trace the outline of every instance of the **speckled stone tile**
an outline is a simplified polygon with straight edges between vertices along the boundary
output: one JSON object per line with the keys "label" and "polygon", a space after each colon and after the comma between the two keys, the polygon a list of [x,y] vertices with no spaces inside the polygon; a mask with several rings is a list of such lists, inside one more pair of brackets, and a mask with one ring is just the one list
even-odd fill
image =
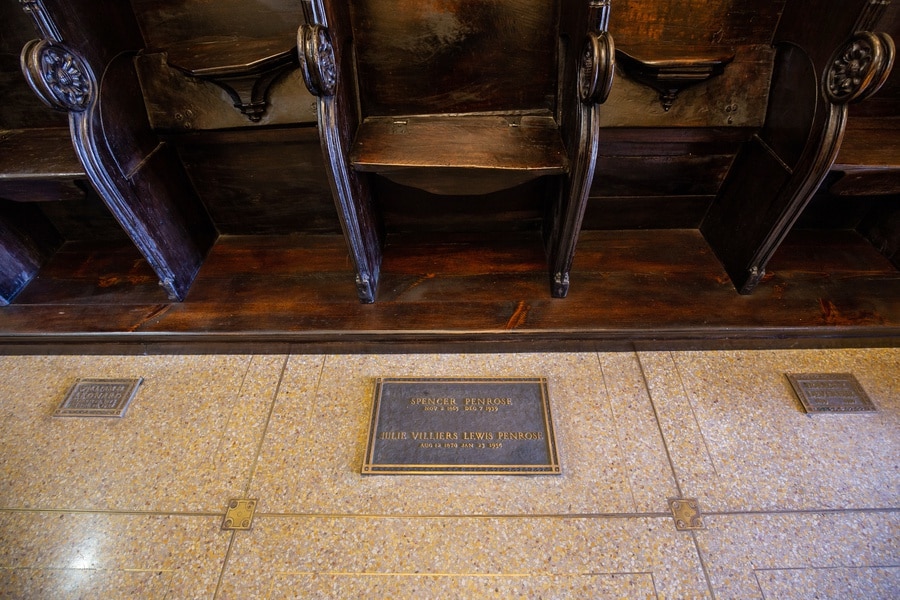
{"label": "speckled stone tile", "polygon": [[849,598],[863,598],[867,600],[896,600],[900,594],[900,566],[894,567],[877,567],[784,569],[760,570],[755,573],[761,591],[765,600],[845,600]]}
{"label": "speckled stone tile", "polygon": [[23,598],[210,598],[218,582],[231,533],[220,531],[221,517],[196,517],[164,515],[104,514],[7,511],[0,513],[0,597]]}
{"label": "speckled stone tile", "polygon": [[900,585],[900,511],[880,511],[868,512],[839,511],[826,513],[715,515],[706,517],[707,529],[695,533],[717,598],[758,600],[814,598],[818,599],[897,598]]}
{"label": "speckled stone tile", "polygon": [[617,431],[617,437],[623,448],[622,458],[627,466],[631,491],[637,512],[668,512],[667,498],[677,496],[674,479],[660,431],[636,355],[632,353],[610,353],[599,355],[602,372]]}
{"label": "speckled stone tile", "polygon": [[[627,410],[628,402],[641,403],[640,395],[634,396],[633,387],[640,384],[639,372],[617,372],[617,357],[607,357],[616,407],[612,406],[598,355],[582,354],[327,356],[317,390],[310,384],[308,375],[295,379],[289,365],[271,420],[249,495],[260,499],[259,512],[302,514],[403,514],[426,515],[476,514],[529,514],[630,513],[664,509],[664,500],[671,487],[662,446],[636,439],[618,426],[616,414]],[[459,377],[546,376],[563,472],[558,476],[360,476],[375,381],[378,376]],[[644,398],[643,413],[633,419],[647,419],[649,404]],[[637,449],[652,451],[637,460],[632,456]],[[655,488],[661,501],[653,502],[647,495]],[[619,389],[628,389],[629,397],[619,398]],[[642,429],[653,430],[645,421]]]}
{"label": "speckled stone tile", "polygon": [[415,598],[424,600],[454,598],[539,598],[545,600],[564,600],[574,598],[589,598],[593,600],[619,600],[626,598],[641,600],[654,600],[658,598],[653,586],[652,575],[648,573],[628,574],[595,574],[554,576],[528,575],[499,576],[475,575],[469,576],[406,574],[335,575],[329,574],[286,573],[273,576],[270,591],[265,594],[267,600],[289,598]]}
{"label": "speckled stone tile", "polygon": [[0,569],[0,597],[22,599],[59,599],[118,598],[129,599],[152,598],[165,598],[171,573],[164,571],[125,571],[94,569]]}
{"label": "speckled stone tile", "polygon": [[[895,507],[900,494],[900,377],[900,349],[643,353],[639,354],[684,497],[698,497],[703,511],[875,508]],[[784,374],[802,372],[852,372],[880,410],[876,414],[806,415]]]}
{"label": "speckled stone tile", "polygon": [[573,595],[577,597],[653,598],[707,598],[708,589],[691,536],[676,532],[670,518],[543,518],[441,517],[437,518],[371,517],[259,517],[250,533],[236,536],[220,590],[220,598],[304,597],[356,598],[358,590],[376,586],[380,597],[445,597],[487,598],[508,597],[506,591],[527,590],[547,591],[551,597],[564,597],[561,591],[603,588],[602,594]]}
{"label": "speckled stone tile", "polygon": [[[164,512],[217,511],[223,508],[228,498],[245,492],[286,356],[103,356],[93,357],[59,356],[55,357],[2,357],[0,366],[0,507],[54,509],[159,511]],[[103,378],[144,377],[144,381],[124,418],[55,418],[51,416],[69,388],[80,377]]]}

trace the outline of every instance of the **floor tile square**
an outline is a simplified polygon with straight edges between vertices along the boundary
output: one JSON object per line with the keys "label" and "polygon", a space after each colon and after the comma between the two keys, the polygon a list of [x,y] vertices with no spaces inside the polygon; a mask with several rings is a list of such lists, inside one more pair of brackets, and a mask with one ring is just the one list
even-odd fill
{"label": "floor tile square", "polygon": [[[321,373],[289,363],[249,494],[260,499],[260,512],[292,514],[534,514],[629,513],[651,509],[666,511],[665,497],[674,493],[658,431],[652,420],[649,399],[632,389],[620,396],[619,389],[643,386],[635,363],[615,357],[598,359],[596,354],[328,356]],[[562,475],[524,476],[462,475],[456,476],[361,476],[376,377],[547,377],[562,469]],[[641,414],[628,416],[625,426],[634,421],[651,439],[643,441],[618,425],[618,416],[626,413],[630,402]],[[632,458],[634,448],[642,448],[641,457]],[[619,363],[631,369],[616,373]],[[606,371],[611,372],[609,384],[604,379]]]}
{"label": "floor tile square", "polygon": [[162,515],[36,512],[0,511],[0,597],[33,598],[101,597],[106,598],[162,598],[174,595],[179,598],[211,598],[218,581],[231,533],[219,531],[220,518]]}
{"label": "floor tile square", "polygon": [[[687,352],[641,353],[640,357],[683,495],[697,497],[706,511],[883,508],[894,507],[900,497],[900,436],[900,349],[859,350]],[[820,372],[852,372],[880,409],[878,413],[810,416],[803,410],[785,374],[789,372]]]}
{"label": "floor tile square", "polygon": [[900,513],[895,511],[879,512],[843,511],[824,513],[760,514],[707,516],[707,530],[695,533],[717,598],[759,600],[813,598],[819,599],[876,598],[896,598],[900,585],[900,546],[897,541],[900,530]]}
{"label": "floor tile square", "polygon": [[[0,508],[166,511],[170,512],[219,511],[227,499],[245,493],[286,356],[116,356],[94,357],[61,356],[53,357],[0,357],[0,399]],[[70,386],[80,377],[102,378],[112,376],[145,378],[124,419],[53,418],[54,411]]]}
{"label": "floor tile square", "polygon": [[378,589],[377,597],[462,597],[475,599],[505,597],[516,592],[539,597],[658,598],[708,598],[708,587],[691,536],[675,531],[670,518],[428,517],[314,517],[260,516],[252,531],[236,538],[221,586],[221,598],[342,598],[368,596]]}

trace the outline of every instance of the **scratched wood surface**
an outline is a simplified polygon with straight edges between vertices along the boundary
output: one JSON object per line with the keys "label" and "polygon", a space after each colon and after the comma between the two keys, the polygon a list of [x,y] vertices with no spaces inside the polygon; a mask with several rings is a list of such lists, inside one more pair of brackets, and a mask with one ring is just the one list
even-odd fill
{"label": "scratched wood surface", "polygon": [[90,344],[106,339],[99,351],[162,350],[237,351],[253,343],[292,350],[385,351],[463,347],[498,350],[617,348],[635,341],[661,348],[677,343],[709,348],[752,343],[773,346],[886,343],[900,334],[900,273],[855,232],[795,232],[772,262],[770,274],[752,297],[739,296],[699,233],[688,229],[662,232],[617,231],[584,233],[576,258],[569,298],[552,300],[546,292],[544,258],[537,232],[498,235],[392,236],[385,249],[382,285],[375,305],[357,303],[346,249],[340,236],[223,236],[211,252],[185,302],[171,304],[157,285],[150,269],[127,243],[71,243],[64,246],[11,306],[0,311],[0,351],[41,349],[50,343],[91,349]]}

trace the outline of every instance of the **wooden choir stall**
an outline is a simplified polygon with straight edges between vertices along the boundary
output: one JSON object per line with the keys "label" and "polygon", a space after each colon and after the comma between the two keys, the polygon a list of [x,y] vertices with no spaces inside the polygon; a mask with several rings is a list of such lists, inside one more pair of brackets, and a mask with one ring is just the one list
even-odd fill
{"label": "wooden choir stall", "polygon": [[222,0],[20,0],[0,4],[0,347],[5,352],[342,352],[554,350],[895,345],[900,341],[900,75],[892,68],[900,25],[900,6],[887,0]]}

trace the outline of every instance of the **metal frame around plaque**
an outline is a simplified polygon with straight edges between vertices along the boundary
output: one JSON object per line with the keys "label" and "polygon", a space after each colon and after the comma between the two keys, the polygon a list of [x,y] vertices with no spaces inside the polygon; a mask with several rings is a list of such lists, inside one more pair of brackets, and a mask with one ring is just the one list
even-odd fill
{"label": "metal frame around plaque", "polygon": [[[361,474],[366,475],[437,475],[460,474],[517,475],[557,475],[561,473],[555,432],[553,427],[546,377],[526,378],[377,378]],[[527,449],[542,455],[541,462],[509,462],[509,451],[504,453],[500,447],[505,439],[508,448],[516,449],[513,443],[523,440],[507,438],[468,442],[460,437],[450,439],[416,438],[411,435],[400,441],[412,444],[435,442],[452,444],[454,448],[441,447],[441,451],[453,453],[459,456],[461,452],[480,457],[485,453],[478,453],[478,445],[485,446],[480,450],[492,450],[494,459],[475,462],[430,462],[424,459],[405,462],[380,462],[376,456],[379,450],[379,437],[383,432],[380,428],[386,412],[384,403],[387,397],[392,402],[398,401],[385,392],[387,386],[414,386],[418,385],[447,390],[445,386],[475,389],[497,386],[533,386],[534,406],[517,407],[518,420],[539,417],[540,439],[525,440],[533,446]],[[466,404],[455,404],[458,410],[450,411],[440,410],[439,404],[434,410],[435,415],[466,415]],[[498,407],[496,418],[490,424],[502,423],[501,408],[512,408],[511,404]],[[472,411],[477,415],[495,415],[494,412]],[[495,431],[498,436],[507,432]],[[395,413],[399,409],[393,405],[392,409]],[[500,398],[512,402],[511,398]],[[425,420],[420,413],[419,420]]]}

